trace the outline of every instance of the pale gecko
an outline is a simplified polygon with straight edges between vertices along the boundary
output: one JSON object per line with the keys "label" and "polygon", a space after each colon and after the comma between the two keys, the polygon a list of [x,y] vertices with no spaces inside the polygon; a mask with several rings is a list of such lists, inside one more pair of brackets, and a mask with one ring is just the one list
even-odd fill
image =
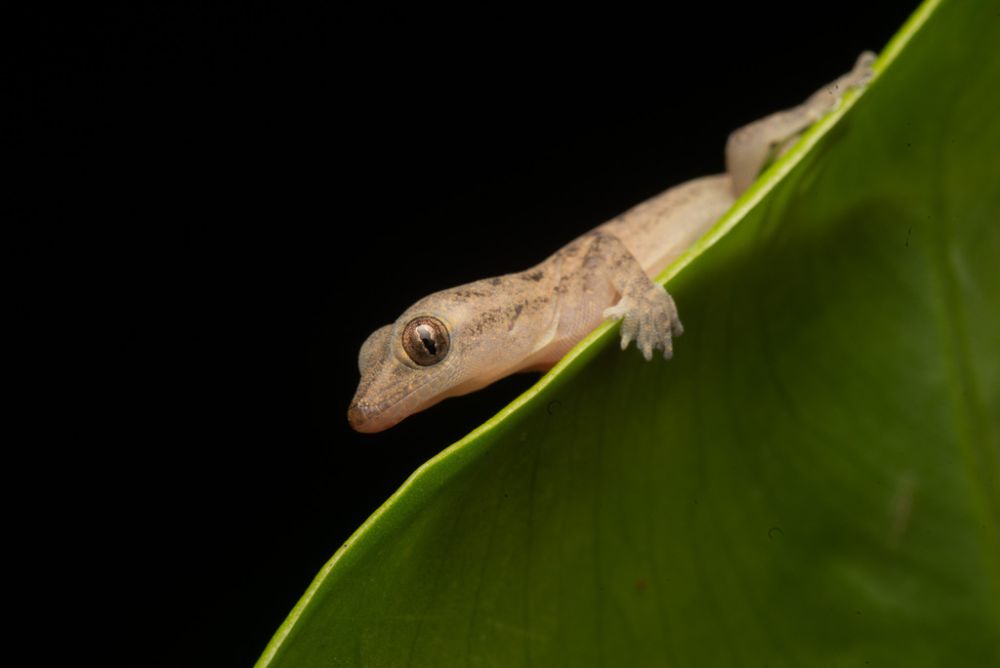
{"label": "pale gecko", "polygon": [[769,163],[788,149],[800,134],[838,104],[844,91],[867,84],[875,54],[864,52],[850,72],[818,90],[799,106],[770,115],[730,133],[725,150],[726,173],[698,178],[669,189],[588,232],[527,271],[486,279],[434,293],[413,304],[393,323],[379,328],[363,343],[359,356],[360,382],[348,411],[349,424],[360,432],[378,432],[394,426],[402,420],[447,398],[473,392],[515,372],[548,370],[605,319],[621,319],[621,346],[623,350],[634,340],[647,361],[657,349],[668,359],[673,355],[673,339],[684,331],[672,296],[653,278],[703,235],[723,215]]}

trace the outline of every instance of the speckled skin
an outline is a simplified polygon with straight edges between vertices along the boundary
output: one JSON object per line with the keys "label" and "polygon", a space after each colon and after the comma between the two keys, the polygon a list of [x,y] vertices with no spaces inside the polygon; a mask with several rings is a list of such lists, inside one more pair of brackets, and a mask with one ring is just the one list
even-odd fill
{"label": "speckled skin", "polygon": [[[348,412],[349,423],[359,432],[381,431],[445,398],[472,392],[516,371],[546,370],[606,318],[623,319],[621,338],[623,350],[632,339],[648,361],[658,348],[667,359],[672,355],[672,338],[683,332],[672,297],[652,278],[708,230],[752,182],[765,163],[789,147],[792,140],[836,104],[843,91],[868,82],[873,54],[864,53],[851,72],[819,90],[802,105],[767,117],[731,133],[726,148],[727,173],[696,179],[670,189],[620,215],[568,244],[539,264],[523,272],[485,279],[429,295],[406,310],[394,323],[378,329],[364,342],[359,357],[361,380]],[[434,365],[420,366],[408,357],[400,338],[408,322],[419,316],[433,316],[446,326],[451,344],[446,356]]]}

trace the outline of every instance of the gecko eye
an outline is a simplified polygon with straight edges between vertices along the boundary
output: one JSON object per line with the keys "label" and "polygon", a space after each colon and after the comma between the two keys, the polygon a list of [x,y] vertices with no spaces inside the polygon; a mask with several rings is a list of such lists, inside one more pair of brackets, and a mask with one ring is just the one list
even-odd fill
{"label": "gecko eye", "polygon": [[426,316],[421,316],[411,321],[405,326],[402,336],[402,345],[408,356],[417,364],[421,366],[428,366],[436,364],[445,358],[449,350],[450,344],[450,338],[446,326],[438,319]]}

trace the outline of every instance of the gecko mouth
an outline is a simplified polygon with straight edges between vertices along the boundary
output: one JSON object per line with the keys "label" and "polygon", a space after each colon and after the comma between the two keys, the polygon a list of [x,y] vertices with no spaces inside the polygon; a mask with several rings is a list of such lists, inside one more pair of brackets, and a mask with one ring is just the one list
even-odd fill
{"label": "gecko mouth", "polygon": [[368,413],[363,406],[352,402],[348,410],[348,421],[351,427],[356,431],[364,433],[371,433],[379,430],[368,428],[368,423],[369,417]]}
{"label": "gecko mouth", "polygon": [[397,424],[405,417],[405,413],[397,408],[394,412],[393,408],[400,406],[406,397],[403,397],[391,404],[382,406],[367,404],[356,399],[350,404],[348,411],[348,421],[351,427],[356,431],[364,433],[376,433],[387,429]]}
{"label": "gecko mouth", "polygon": [[363,433],[376,433],[387,429],[398,423],[402,418],[398,420],[389,420],[385,419],[386,411],[378,408],[356,402],[352,402],[349,407],[348,412],[348,421],[351,427],[356,431]]}
{"label": "gecko mouth", "polygon": [[434,397],[431,401],[426,395],[425,387],[430,383],[429,379],[415,387],[408,387],[386,400],[378,403],[370,403],[360,396],[361,390],[355,396],[348,409],[348,422],[354,430],[364,433],[375,433],[391,428],[410,415],[428,408],[445,396]]}

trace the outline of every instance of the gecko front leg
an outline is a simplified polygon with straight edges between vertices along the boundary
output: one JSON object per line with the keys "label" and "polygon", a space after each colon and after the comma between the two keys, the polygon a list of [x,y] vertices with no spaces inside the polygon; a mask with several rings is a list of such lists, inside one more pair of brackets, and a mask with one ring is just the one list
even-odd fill
{"label": "gecko front leg", "polygon": [[674,300],[662,285],[650,279],[634,256],[616,236],[603,232],[593,232],[589,237],[591,241],[584,258],[584,275],[587,283],[600,280],[608,281],[618,296],[617,303],[602,310],[603,319],[622,319],[621,332],[621,348],[625,350],[633,339],[647,361],[651,360],[655,349],[662,349],[664,358],[670,359],[673,353],[672,338],[683,334],[683,329]]}

